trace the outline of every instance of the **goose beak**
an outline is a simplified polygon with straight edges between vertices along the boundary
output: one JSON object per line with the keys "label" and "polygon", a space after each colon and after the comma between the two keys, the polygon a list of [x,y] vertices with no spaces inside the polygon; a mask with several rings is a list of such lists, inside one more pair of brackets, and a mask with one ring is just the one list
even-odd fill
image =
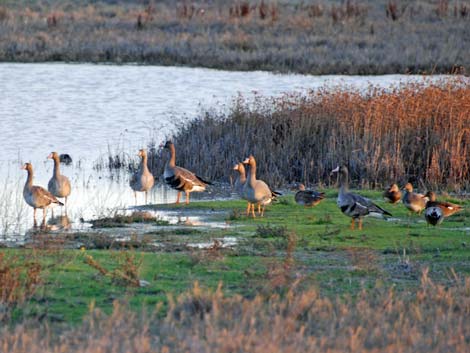
{"label": "goose beak", "polygon": [[235,166],[234,164],[233,170],[238,170],[239,168],[237,163]]}
{"label": "goose beak", "polygon": [[247,158],[241,163],[245,164],[249,164],[249,158]]}
{"label": "goose beak", "polygon": [[47,159],[52,159],[53,158],[53,154],[51,152],[47,157]]}
{"label": "goose beak", "polygon": [[21,170],[26,170],[26,164],[25,164],[21,166],[20,169]]}
{"label": "goose beak", "polygon": [[335,169],[331,170],[330,175],[331,176],[333,176],[334,173],[338,173],[339,171],[339,167],[338,165]]}

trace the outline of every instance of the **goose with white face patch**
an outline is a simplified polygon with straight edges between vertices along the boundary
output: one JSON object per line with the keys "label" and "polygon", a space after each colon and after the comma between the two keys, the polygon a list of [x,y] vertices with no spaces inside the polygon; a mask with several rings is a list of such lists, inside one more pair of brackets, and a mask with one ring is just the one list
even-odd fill
{"label": "goose with white face patch", "polygon": [[417,213],[419,214],[425,209],[427,201],[429,201],[428,197],[422,194],[413,191],[413,187],[411,183],[407,183],[404,188],[405,192],[403,198],[403,203],[408,210],[413,213]]}
{"label": "goose with white face patch", "polygon": [[69,179],[65,176],[60,173],[60,155],[56,152],[51,152],[47,158],[54,160],[54,167],[53,174],[51,178],[48,183],[48,191],[56,197],[64,198],[65,209],[67,206],[67,199],[71,192],[71,185]]}
{"label": "goose with white face patch", "polygon": [[145,192],[145,204],[147,204],[148,192],[153,187],[154,183],[154,177],[148,168],[147,159],[148,161],[147,153],[145,149],[140,149],[138,155],[141,159],[140,165],[136,173],[131,177],[130,181],[130,185],[134,192],[135,202],[137,205],[137,192]]}
{"label": "goose with white face patch", "polygon": [[206,190],[207,185],[212,185],[212,183],[203,179],[194,173],[182,167],[176,166],[176,153],[174,144],[170,141],[167,141],[163,147],[169,151],[170,157],[165,166],[164,172],[163,176],[166,184],[178,191],[176,204],[179,204],[180,200],[181,192],[185,191],[186,197],[186,204],[189,204],[189,196],[191,192],[201,192]]}
{"label": "goose with white face patch", "polygon": [[233,170],[237,171],[238,174],[234,184],[234,191],[242,198],[244,198],[243,193],[243,188],[245,183],[247,179],[246,176],[246,171],[243,163],[237,163],[233,168]]}
{"label": "goose with white face patch", "polygon": [[245,183],[243,189],[243,198],[248,201],[247,215],[251,212],[253,218],[255,218],[255,213],[254,208],[255,204],[258,205],[258,212],[261,217],[264,216],[265,207],[269,204],[275,199],[277,195],[282,195],[279,193],[271,190],[270,188],[264,181],[256,179],[256,161],[253,155],[251,155],[244,160],[243,164],[249,165],[249,169],[247,181]]}
{"label": "goose with white face patch", "polygon": [[34,219],[34,226],[37,227],[36,216],[36,209],[43,209],[43,220],[42,225],[45,226],[45,221],[47,212],[47,208],[53,204],[58,204],[63,206],[64,204],[48,191],[40,186],[33,185],[33,175],[34,177],[33,168],[31,163],[25,163],[22,168],[28,172],[27,179],[23,191],[23,196],[27,204],[34,208],[34,213],[33,215]]}
{"label": "goose with white face patch", "polygon": [[392,216],[389,212],[383,209],[368,199],[357,194],[349,192],[348,185],[348,170],[346,166],[339,167],[339,166],[330,173],[339,173],[339,192],[337,200],[337,205],[346,216],[351,217],[351,229],[355,229],[355,221],[358,220],[358,229],[362,230],[362,218],[368,215],[372,215],[374,214],[382,217],[385,215]]}

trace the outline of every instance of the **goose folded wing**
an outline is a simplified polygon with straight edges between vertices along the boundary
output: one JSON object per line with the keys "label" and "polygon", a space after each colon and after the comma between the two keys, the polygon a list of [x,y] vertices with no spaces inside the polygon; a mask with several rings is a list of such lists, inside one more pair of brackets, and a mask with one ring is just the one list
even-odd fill
{"label": "goose folded wing", "polygon": [[61,205],[63,205],[63,203],[61,202],[53,195],[48,191],[43,188],[39,186],[33,186],[33,193],[34,193],[40,198],[44,200],[46,200],[52,203],[57,203]]}

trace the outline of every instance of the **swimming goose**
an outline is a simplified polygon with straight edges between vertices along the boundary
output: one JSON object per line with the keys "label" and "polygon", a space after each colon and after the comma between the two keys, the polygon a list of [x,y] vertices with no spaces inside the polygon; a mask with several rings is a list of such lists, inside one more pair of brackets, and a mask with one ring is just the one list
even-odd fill
{"label": "swimming goose", "polygon": [[346,216],[351,217],[351,229],[353,230],[355,226],[355,220],[358,220],[358,229],[362,230],[362,218],[370,214],[385,215],[392,216],[389,212],[376,205],[370,200],[362,196],[349,192],[348,191],[348,170],[346,166],[339,167],[339,166],[332,171],[332,173],[339,173],[339,184],[340,188],[337,200],[337,205]]}
{"label": "swimming goose", "polygon": [[60,158],[57,152],[51,152],[47,158],[54,160],[54,167],[53,174],[51,178],[48,183],[48,191],[56,197],[61,198],[65,198],[64,205],[65,203],[65,210],[67,206],[67,199],[71,192],[71,187],[69,179],[65,176],[60,174]]}
{"label": "swimming goose", "polygon": [[413,187],[411,183],[407,183],[404,188],[405,193],[404,194],[402,201],[406,208],[412,212],[416,213],[420,213],[425,209],[428,198],[421,194],[413,192]]}
{"label": "swimming goose", "polygon": [[397,203],[401,198],[401,192],[399,189],[397,184],[392,184],[388,189],[384,191],[383,196],[387,201],[393,204]]}
{"label": "swimming goose", "polygon": [[295,195],[295,200],[297,204],[302,205],[308,207],[312,206],[316,206],[318,204],[325,198],[325,194],[323,192],[319,192],[311,190],[306,190],[304,184],[300,183],[298,186],[298,190],[296,194]]}
{"label": "swimming goose", "polygon": [[203,179],[197,175],[182,167],[176,166],[176,154],[174,145],[171,141],[167,141],[164,148],[170,151],[170,158],[167,162],[164,171],[164,179],[167,185],[178,191],[176,203],[177,205],[180,201],[181,192],[184,191],[186,195],[186,204],[189,204],[190,192],[200,192],[205,191],[207,185],[211,185],[213,184]]}
{"label": "swimming goose", "polygon": [[33,185],[33,166],[29,163],[25,163],[22,168],[28,172],[27,179],[23,191],[23,196],[27,204],[34,208],[34,213],[33,215],[34,219],[34,226],[37,227],[36,216],[36,212],[37,208],[43,209],[43,221],[42,225],[46,226],[45,225],[45,221],[47,212],[47,207],[54,203],[63,206],[64,204],[48,191],[42,187]]}
{"label": "swimming goose", "polygon": [[437,207],[441,209],[443,216],[444,217],[448,217],[459,211],[463,209],[463,207],[459,205],[453,204],[449,202],[437,201],[436,199],[436,195],[433,191],[428,191],[425,196],[429,198],[429,200],[426,204],[426,210],[431,207]]}
{"label": "swimming goose", "polygon": [[135,202],[137,205],[137,192],[145,192],[145,204],[147,204],[148,191],[153,187],[154,183],[154,178],[153,174],[149,171],[147,163],[147,153],[145,149],[140,149],[137,156],[141,157],[141,161],[137,172],[133,174],[130,181],[130,185],[134,192]]}
{"label": "swimming goose", "polygon": [[255,157],[251,155],[242,163],[248,164],[250,168],[248,174],[248,178],[244,185],[243,190],[244,198],[248,201],[247,216],[250,212],[250,208],[253,218],[255,217],[254,207],[257,203],[260,216],[264,216],[265,206],[271,203],[278,193],[272,191],[269,187],[264,181],[256,179],[256,162]]}

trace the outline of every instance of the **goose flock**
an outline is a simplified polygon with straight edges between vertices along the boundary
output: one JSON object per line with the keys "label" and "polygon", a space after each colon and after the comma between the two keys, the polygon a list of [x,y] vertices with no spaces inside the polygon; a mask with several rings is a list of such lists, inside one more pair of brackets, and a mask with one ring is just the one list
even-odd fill
{"label": "goose flock", "polygon": [[[36,214],[37,209],[43,209],[43,221],[41,225],[45,226],[47,209],[54,204],[67,207],[67,199],[72,191],[70,180],[60,173],[61,155],[53,151],[47,158],[54,161],[53,175],[49,181],[47,190],[41,186],[33,185],[33,167],[31,163],[25,163],[22,168],[27,171],[27,178],[23,191],[25,202],[34,209],[34,226],[37,227]],[[271,189],[265,181],[257,178],[257,165],[255,156],[251,155],[242,162],[238,162],[233,168],[238,174],[233,186],[234,191],[242,199],[247,201],[246,215],[256,218],[255,205],[259,216],[263,217],[267,206],[283,194]],[[403,196],[397,184],[393,184],[383,193],[383,197],[391,204],[396,204],[401,200],[405,207],[412,213],[420,214],[424,211],[425,218],[428,224],[435,225],[441,224],[444,219],[461,210],[461,206],[446,202],[437,201],[435,193],[431,191],[424,195],[413,191],[412,183],[407,183],[403,189]],[[348,170],[346,166],[339,166],[331,171],[331,175],[337,175],[339,187],[337,205],[343,214],[351,218],[351,229],[362,229],[362,223],[364,216],[375,215],[385,218],[393,215],[365,197],[349,191],[349,183]],[[185,192],[185,203],[189,204],[191,192],[203,192],[212,183],[192,172],[176,164],[176,150],[174,144],[168,140],[162,147],[169,155],[164,168],[163,179],[166,184],[177,191],[176,205],[180,203],[181,194]],[[148,193],[155,184],[155,179],[148,166],[148,157],[145,149],[140,149],[138,155],[141,159],[137,171],[131,176],[129,184],[134,193],[135,202],[137,205],[137,192],[145,192],[145,203],[147,203]],[[298,184],[298,190],[294,197],[296,203],[305,207],[312,207],[317,205],[327,196],[322,192],[311,190],[307,190],[303,184]],[[63,202],[58,199],[63,198]]]}

